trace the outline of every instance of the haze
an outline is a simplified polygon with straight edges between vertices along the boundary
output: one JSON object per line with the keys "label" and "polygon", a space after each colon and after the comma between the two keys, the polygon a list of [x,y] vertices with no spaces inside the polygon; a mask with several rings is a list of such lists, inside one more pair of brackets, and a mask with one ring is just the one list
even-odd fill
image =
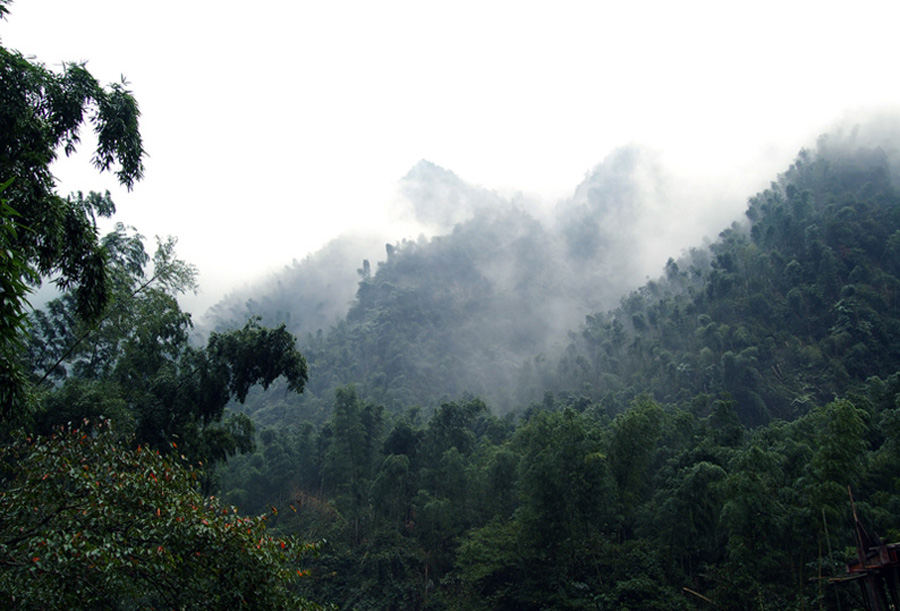
{"label": "haze", "polygon": [[107,0],[19,0],[0,29],[3,44],[55,67],[62,61],[83,61],[101,82],[117,81],[124,73],[143,110],[142,129],[148,154],[146,177],[130,194],[116,186],[111,176],[97,176],[85,155],[59,162],[60,191],[111,189],[120,210],[116,218],[148,235],[177,235],[180,255],[200,267],[201,293],[183,304],[198,314],[234,288],[310,254],[344,231],[363,231],[393,241],[433,230],[402,215],[404,195],[397,182],[423,158],[451,171],[467,183],[549,211],[558,200],[573,196],[586,174],[620,145],[639,145],[653,150],[681,193],[697,192],[678,199],[674,218],[713,219],[697,232],[718,231],[721,216],[739,215],[747,199],[835,122],[858,113],[900,106],[900,84],[894,77],[894,28],[900,8],[888,2],[826,3],[665,3],[361,2],[175,2],[135,3]]}

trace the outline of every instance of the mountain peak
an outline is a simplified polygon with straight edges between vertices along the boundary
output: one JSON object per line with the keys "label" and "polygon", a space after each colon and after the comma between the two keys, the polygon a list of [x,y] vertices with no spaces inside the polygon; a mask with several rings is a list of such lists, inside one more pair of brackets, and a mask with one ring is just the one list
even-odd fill
{"label": "mountain peak", "polygon": [[407,173],[401,180],[404,181],[415,181],[433,179],[453,180],[462,183],[461,179],[453,172],[442,167],[429,160],[423,158],[418,161]]}
{"label": "mountain peak", "polygon": [[454,173],[426,159],[422,159],[413,166],[400,182],[400,192],[409,203],[412,215],[418,222],[428,226],[434,231],[443,232],[451,230],[454,226],[471,218],[475,210],[483,205],[496,204],[498,199],[496,195],[484,189],[471,186]]}

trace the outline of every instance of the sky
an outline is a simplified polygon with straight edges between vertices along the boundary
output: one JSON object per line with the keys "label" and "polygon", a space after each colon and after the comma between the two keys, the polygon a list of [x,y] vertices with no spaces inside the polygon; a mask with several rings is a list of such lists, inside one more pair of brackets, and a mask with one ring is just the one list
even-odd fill
{"label": "sky", "polygon": [[117,0],[16,0],[0,30],[1,43],[57,69],[63,61],[83,61],[102,84],[126,78],[142,109],[141,129],[147,154],[145,179],[129,193],[92,169],[87,153],[56,163],[61,192],[110,189],[119,209],[115,218],[149,236],[178,236],[180,256],[199,267],[201,290],[182,305],[198,314],[235,288],[301,259],[344,231],[381,231],[398,241],[417,229],[396,222],[398,180],[421,159],[428,159],[476,186],[549,204],[570,196],[588,172],[618,146],[637,144],[657,150],[669,168],[699,189],[723,187],[743,199],[765,186],[828,127],[858,112],[900,107],[900,80],[896,76],[896,32],[900,3],[883,1],[827,2],[564,1],[301,1],[158,0],[152,3]]}

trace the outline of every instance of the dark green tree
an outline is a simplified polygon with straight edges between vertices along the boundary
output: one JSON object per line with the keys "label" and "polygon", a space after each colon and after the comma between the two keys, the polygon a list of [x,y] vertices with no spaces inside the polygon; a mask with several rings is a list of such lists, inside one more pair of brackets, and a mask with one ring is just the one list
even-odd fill
{"label": "dark green tree", "polygon": [[[75,152],[80,139],[80,129],[88,122],[97,136],[97,147],[91,160],[99,171],[113,170],[121,183],[130,189],[142,177],[144,152],[138,127],[139,109],[125,82],[102,87],[82,64],[67,63],[59,74],[15,51],[0,46],[0,183],[5,185],[2,217],[4,250],[1,274],[6,283],[33,284],[49,277],[60,289],[72,289],[79,314],[90,319],[100,315],[109,299],[109,284],[105,252],[98,240],[96,217],[109,217],[116,209],[108,195],[94,194],[65,198],[57,194],[51,165],[61,150],[68,156]],[[26,414],[24,378],[15,359],[9,356],[18,352],[16,334],[5,333],[2,337],[4,392],[10,401],[3,401],[1,417],[7,422],[22,418]],[[25,312],[20,286],[5,303],[4,324],[14,324]],[[0,18],[6,17],[8,1],[0,2]]]}
{"label": "dark green tree", "polygon": [[85,422],[85,428],[62,428],[48,436],[27,437],[19,432],[12,443],[0,447],[4,484],[0,499],[0,600],[5,608],[28,610],[53,609],[103,609],[130,610],[140,608],[216,609],[319,609],[292,593],[292,584],[307,573],[305,554],[313,548],[290,537],[276,539],[267,533],[266,516],[240,517],[234,508],[221,505],[215,498],[202,496],[196,489],[198,473],[184,457],[175,453],[167,457],[146,446],[137,446],[113,433],[107,422],[90,428]]}
{"label": "dark green tree", "polygon": [[[284,377],[289,390],[302,393],[307,379],[306,361],[297,349],[294,337],[283,328],[265,329],[252,319],[243,328],[211,334],[203,348],[190,345],[191,317],[179,307],[176,295],[195,286],[195,270],[175,256],[173,239],[162,241],[153,257],[152,274],[144,268],[152,259],[144,254],[141,236],[129,234],[121,227],[104,239],[114,291],[113,298],[97,321],[83,318],[78,312],[76,300],[69,293],[49,303],[46,311],[35,312],[30,353],[34,369],[43,382],[43,407],[34,417],[41,430],[84,417],[116,417],[120,427],[133,429],[139,442],[166,449],[175,441],[190,458],[214,463],[238,451],[247,452],[253,444],[253,423],[241,413],[225,413],[230,400],[244,401],[251,387],[258,384],[266,388],[277,378]],[[48,385],[54,378],[62,385]]]}
{"label": "dark green tree", "polygon": [[555,412],[538,411],[518,429],[511,445],[520,455],[518,466],[519,507],[511,519],[500,516],[466,534],[459,547],[457,570],[466,602],[476,608],[514,609],[569,608],[590,608],[590,599],[601,590],[602,578],[600,554],[616,528],[616,488],[599,433],[587,417],[570,409]]}
{"label": "dark green tree", "polygon": [[649,498],[651,477],[651,471],[664,418],[663,410],[648,395],[642,395],[633,402],[626,412],[618,416],[612,424],[612,438],[609,445],[609,468],[617,484],[619,500],[624,521],[622,525],[625,538],[631,536],[635,513],[639,504]]}
{"label": "dark green tree", "polygon": [[[5,199],[0,199],[0,290],[3,296],[0,300],[0,421],[11,421],[32,410],[29,395],[26,391],[28,386],[26,373],[20,365],[21,354],[25,347],[27,328],[28,295],[31,291],[31,283],[38,277],[25,259],[14,250],[19,234],[23,229],[16,219],[18,215],[7,204]],[[10,183],[11,179],[0,185],[0,198]]]}

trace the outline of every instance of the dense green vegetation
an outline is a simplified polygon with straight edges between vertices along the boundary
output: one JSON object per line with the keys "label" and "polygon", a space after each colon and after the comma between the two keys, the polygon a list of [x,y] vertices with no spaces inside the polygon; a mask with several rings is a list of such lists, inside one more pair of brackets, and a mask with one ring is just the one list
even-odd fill
{"label": "dense green vegetation", "polygon": [[[86,120],[98,131],[94,164],[130,187],[143,173],[138,107],[123,83],[103,88],[78,64],[56,72],[0,47],[0,307],[0,601],[13,608],[316,608],[311,599],[350,609],[860,609],[858,590],[828,582],[843,571],[855,543],[849,493],[864,524],[887,540],[900,539],[900,173],[893,148],[873,146],[854,135],[825,137],[765,190],[750,198],[745,215],[710,244],[668,259],[661,278],[636,286],[646,243],[637,239],[660,209],[648,203],[665,181],[648,182],[640,151],[624,148],[596,169],[547,222],[424,161],[411,171],[407,191],[423,219],[448,233],[387,245],[385,261],[345,269],[355,248],[342,240],[286,270],[253,299],[227,300],[214,311],[216,329],[192,336],[192,317],[178,306],[178,296],[195,287],[195,269],[176,256],[174,239],[161,240],[152,256],[137,232],[121,226],[101,237],[96,222],[116,209],[107,194],[59,196],[49,166],[59,151],[72,152]],[[61,297],[30,313],[27,298],[35,284],[49,279],[61,288]]]}
{"label": "dense green vegetation", "polygon": [[794,419],[873,375],[886,376],[896,371],[900,349],[900,322],[897,315],[900,211],[887,156],[882,150],[831,150],[826,139],[817,153],[803,152],[776,185],[751,199],[746,213],[751,225],[733,225],[710,247],[710,265],[670,260],[664,277],[627,296],[617,310],[587,317],[587,324],[560,365],[561,388],[577,388],[592,398],[616,403],[618,395],[649,391],[664,402],[681,402],[700,392],[729,392],[737,400],[742,421],[753,426],[767,423],[773,418]]}
{"label": "dense green vegetation", "polygon": [[[245,416],[224,414],[230,399],[245,400],[250,387],[283,377],[291,391],[302,392],[307,378],[306,363],[285,328],[266,329],[252,319],[242,328],[211,335],[204,348],[189,345],[190,316],[180,310],[175,296],[194,287],[195,270],[175,256],[173,239],[162,241],[151,261],[141,236],[120,227],[101,239],[96,218],[112,216],[115,207],[108,194],[59,196],[49,167],[60,149],[74,153],[84,123],[92,124],[99,142],[92,161],[99,171],[113,170],[129,189],[143,172],[138,106],[122,82],[103,89],[81,64],[66,64],[60,74],[0,46],[0,322],[0,607],[12,609],[319,609],[298,595],[294,584],[304,576],[304,557],[315,548],[288,537],[277,539],[267,534],[266,515],[248,519],[207,494],[213,482],[213,466],[230,454],[253,448],[253,423]],[[60,289],[61,296],[30,316],[28,298],[34,286],[48,279]],[[0,19],[6,15],[8,0],[0,0]]]}
{"label": "dense green vegetation", "polygon": [[705,598],[724,608],[831,608],[839,596],[846,608],[858,608],[857,590],[826,585],[822,578],[840,574],[854,542],[847,487],[851,485],[862,520],[883,537],[900,537],[896,519],[899,506],[897,426],[900,376],[872,378],[860,393],[816,407],[793,422],[777,421],[750,431],[740,424],[734,399],[697,396],[689,405],[665,408],[645,394],[634,399],[625,411],[612,417],[603,407],[585,400],[553,401],[531,407],[516,421],[494,417],[480,400],[442,404],[425,423],[413,412],[388,418],[380,408],[362,403],[351,388],[340,390],[327,426],[262,430],[258,452],[230,460],[221,478],[229,500],[251,512],[264,511],[267,501],[290,504],[272,523],[276,531],[327,540],[304,585],[309,596],[339,603],[342,607],[382,609],[703,608]]}
{"label": "dense green vegetation", "polygon": [[59,429],[54,435],[25,438],[19,432],[12,442],[0,448],[0,457],[8,478],[0,499],[0,587],[5,607],[19,609],[280,609],[308,607],[287,587],[303,570],[304,556],[315,550],[290,538],[275,539],[267,533],[266,516],[240,517],[235,510],[197,492],[198,472],[184,455],[167,456],[112,433],[107,423],[92,427],[84,421],[81,428]]}
{"label": "dense green vegetation", "polygon": [[[97,240],[96,217],[109,217],[116,209],[108,195],[92,194],[64,198],[55,193],[55,181],[49,169],[60,149],[71,155],[79,142],[79,131],[85,121],[92,124],[98,140],[92,163],[101,171],[114,170],[121,183],[130,189],[143,174],[143,148],[138,128],[139,108],[124,83],[102,87],[81,64],[67,64],[61,73],[55,73],[15,52],[0,46],[0,135],[0,189],[5,202],[0,210],[2,225],[4,304],[0,342],[1,416],[6,420],[16,420],[28,409],[27,380],[16,356],[24,332],[29,286],[51,275],[60,289],[70,289],[79,314],[87,318],[97,318],[109,299],[103,252]],[[0,19],[8,12],[4,1],[0,5]]]}
{"label": "dense green vegetation", "polygon": [[[304,586],[309,595],[338,603],[345,608],[399,609],[684,608],[860,608],[858,590],[828,584],[827,578],[841,574],[855,544],[848,487],[864,523],[888,540],[900,537],[897,426],[900,403],[898,292],[900,213],[890,155],[833,138],[806,152],[769,188],[750,199],[745,222],[734,223],[711,245],[669,260],[661,277],[626,295],[615,309],[589,314],[580,330],[570,333],[556,360],[536,354],[516,379],[503,378],[478,351],[488,344],[496,355],[528,332],[483,304],[493,285],[480,272],[472,241],[480,229],[491,256],[501,256],[503,227],[523,217],[515,211],[467,221],[448,236],[399,245],[373,275],[364,275],[346,319],[308,345],[312,373],[336,387],[327,408],[296,414],[264,406],[257,416],[306,423],[262,429],[257,452],[235,457],[220,471],[224,496],[253,514],[275,499],[291,503],[293,511],[278,514],[277,530],[327,541]],[[452,377],[459,348],[466,345],[479,370],[513,397],[527,384],[544,398],[517,402],[506,412],[464,393],[469,381]],[[498,326],[484,338],[480,318],[488,312]]]}

